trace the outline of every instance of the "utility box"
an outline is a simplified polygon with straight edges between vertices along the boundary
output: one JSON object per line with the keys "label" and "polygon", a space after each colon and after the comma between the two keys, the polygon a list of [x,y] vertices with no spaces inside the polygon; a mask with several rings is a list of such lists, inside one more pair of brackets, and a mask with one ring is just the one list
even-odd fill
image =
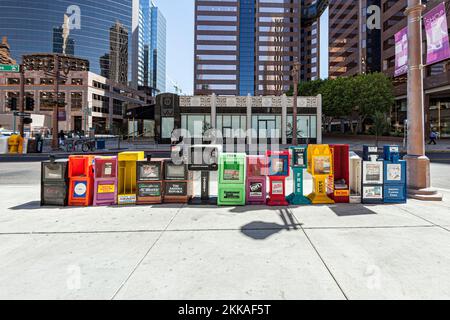
{"label": "utility box", "polygon": [[286,179],[289,175],[289,162],[290,154],[288,150],[283,151],[267,151],[266,154],[268,164],[269,186],[269,198],[267,202],[268,206],[288,206],[288,203],[286,199]]}
{"label": "utility box", "polygon": [[135,204],[136,202],[137,182],[136,178],[137,162],[144,159],[144,154],[143,150],[138,152],[123,152],[118,155],[118,167],[119,171],[118,178],[118,205],[124,205]]}
{"label": "utility box", "polygon": [[46,162],[41,162],[41,206],[67,206],[68,175],[68,161],[56,161],[52,157],[51,160]]}
{"label": "utility box", "polygon": [[245,170],[246,162],[246,154],[242,153],[222,153],[219,158],[219,169],[218,192],[218,205],[221,206],[231,206],[229,205],[241,206],[245,205],[246,198],[245,191],[246,174]]}
{"label": "utility box", "polygon": [[407,162],[400,159],[400,152],[398,146],[384,146],[384,203],[406,203],[407,199]]}
{"label": "utility box", "polygon": [[250,205],[265,205],[267,202],[267,177],[268,171],[266,157],[262,156],[247,156],[247,162],[246,185],[246,203]]}
{"label": "utility box", "polygon": [[69,178],[69,195],[68,206],[90,206],[93,202],[93,189],[94,185],[93,176],[93,168],[94,156],[88,155],[89,156],[77,155],[71,155],[69,158],[68,174]]}
{"label": "utility box", "polygon": [[163,169],[164,159],[151,159],[150,157],[146,160],[142,160],[137,162],[137,204],[143,205],[146,204],[161,204],[163,199],[163,180],[164,174]]}
{"label": "utility box", "polygon": [[0,154],[6,154],[9,152],[8,139],[9,141],[8,137],[0,135]]}
{"label": "utility box", "polygon": [[350,152],[349,156],[350,160],[350,203],[357,204],[361,203],[362,193],[362,158],[358,156],[355,152]]}
{"label": "utility box", "polygon": [[383,171],[383,161],[379,159],[378,148],[374,146],[369,146],[365,145],[363,148],[362,177],[362,203],[367,204],[378,204],[383,203],[383,186],[384,182]]}
{"label": "utility box", "polygon": [[335,204],[334,200],[327,196],[327,182],[331,175],[333,177],[333,156],[329,145],[310,145],[308,148],[308,171],[313,177],[313,191],[308,197],[311,201],[312,204]]}
{"label": "utility box", "polygon": [[349,166],[350,168],[349,160],[350,162],[349,154],[350,150],[349,145],[330,145],[333,157],[333,174],[330,176],[328,186],[328,196],[336,202],[334,203],[350,203],[350,179]]}
{"label": "utility box", "polygon": [[291,167],[293,171],[294,192],[287,197],[287,201],[292,205],[307,205],[311,204],[311,200],[304,195],[304,190],[303,186],[304,182],[304,171],[307,167],[307,146],[294,146],[290,147],[291,157]]}
{"label": "utility box", "polygon": [[188,165],[183,163],[179,164],[175,164],[172,160],[167,159],[164,162],[164,164],[163,203],[188,203],[191,199],[193,195],[193,173],[188,170]]}
{"label": "utility box", "polygon": [[117,196],[118,166],[118,160],[116,156],[109,157],[103,156],[97,156],[94,160],[94,200],[93,202],[94,206],[103,206],[113,205],[117,204]]}

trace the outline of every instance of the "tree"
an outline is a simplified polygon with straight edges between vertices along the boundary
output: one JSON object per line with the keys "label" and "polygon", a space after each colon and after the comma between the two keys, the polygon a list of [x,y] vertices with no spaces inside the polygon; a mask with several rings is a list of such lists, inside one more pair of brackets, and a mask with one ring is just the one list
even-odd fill
{"label": "tree", "polygon": [[353,78],[354,84],[354,104],[353,115],[356,115],[358,126],[356,132],[362,132],[362,127],[365,120],[373,115],[378,111],[384,114],[389,111],[390,107],[394,104],[394,90],[392,82],[388,77],[381,73],[373,73],[371,74],[359,75]]}
{"label": "tree", "polygon": [[[322,92],[320,92],[322,85],[328,80],[316,79],[318,80],[307,81],[303,81],[299,83],[298,88],[298,95],[301,96],[316,96]],[[287,96],[293,96],[293,92],[292,85],[290,89],[286,94],[287,94]]]}
{"label": "tree", "polygon": [[375,111],[375,112],[371,117],[371,118],[373,122],[373,129],[375,133],[376,139],[376,145],[378,148],[379,142],[379,136],[381,136],[385,133],[387,132],[390,127],[390,123],[387,118],[386,113],[384,113],[380,111]]}

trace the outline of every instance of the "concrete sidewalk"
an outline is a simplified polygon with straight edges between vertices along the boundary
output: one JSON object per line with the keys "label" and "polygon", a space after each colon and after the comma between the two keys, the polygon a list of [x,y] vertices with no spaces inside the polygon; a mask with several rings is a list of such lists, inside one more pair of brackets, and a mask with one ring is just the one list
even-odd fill
{"label": "concrete sidewalk", "polygon": [[[27,185],[2,185],[0,203],[0,299],[450,299],[450,191],[442,190],[447,201],[439,203],[424,203],[412,200],[402,205],[342,205],[278,208],[258,207],[195,207],[183,205],[89,208],[39,208],[39,187],[34,181]],[[311,185],[310,179],[305,185]]]}

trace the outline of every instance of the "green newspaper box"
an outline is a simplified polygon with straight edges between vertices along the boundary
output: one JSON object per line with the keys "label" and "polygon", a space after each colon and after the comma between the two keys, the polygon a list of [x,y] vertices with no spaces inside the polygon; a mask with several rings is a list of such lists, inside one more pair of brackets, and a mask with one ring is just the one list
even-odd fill
{"label": "green newspaper box", "polygon": [[246,154],[240,153],[225,153],[220,155],[219,162],[218,206],[241,206],[245,205],[246,198],[245,195],[245,184],[246,178],[245,170]]}

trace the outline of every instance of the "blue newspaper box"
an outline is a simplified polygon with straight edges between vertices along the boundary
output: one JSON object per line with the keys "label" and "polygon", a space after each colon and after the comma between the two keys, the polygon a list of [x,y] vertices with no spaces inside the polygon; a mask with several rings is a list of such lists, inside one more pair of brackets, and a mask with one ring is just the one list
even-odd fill
{"label": "blue newspaper box", "polygon": [[384,193],[383,195],[384,175],[383,176],[384,169],[384,162],[380,158],[378,152],[378,148],[374,146],[368,146],[364,145],[363,148],[362,177],[362,203],[367,204],[379,204],[384,203],[383,199]]}
{"label": "blue newspaper box", "polygon": [[400,152],[398,146],[384,146],[384,203],[405,203],[407,200],[407,181],[406,177],[407,173],[407,165],[406,161],[400,159]]}

